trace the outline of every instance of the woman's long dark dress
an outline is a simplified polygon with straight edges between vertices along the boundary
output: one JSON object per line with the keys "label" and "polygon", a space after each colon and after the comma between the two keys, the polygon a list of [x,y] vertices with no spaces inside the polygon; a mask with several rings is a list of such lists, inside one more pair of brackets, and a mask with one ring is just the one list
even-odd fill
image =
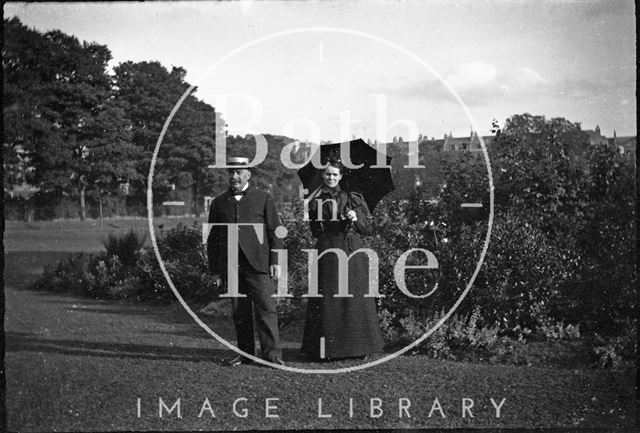
{"label": "woman's long dark dress", "polygon": [[[354,297],[334,297],[338,292],[338,259],[335,253],[329,252],[319,259],[318,266],[318,288],[321,298],[311,297],[308,302],[302,348],[302,352],[311,357],[321,358],[320,339],[324,337],[324,359],[334,359],[365,356],[369,354],[381,352],[384,345],[375,304],[375,298],[363,296],[368,293],[369,268],[367,255],[362,252],[356,254],[349,260],[348,281],[348,293]],[[363,197],[359,194],[325,188],[319,198],[326,201],[323,206],[322,219],[318,220],[316,201],[311,202],[309,208],[310,225],[312,233],[318,240],[316,246],[319,254],[329,248],[337,248],[343,250],[348,256],[354,251],[363,247],[360,235],[368,233],[371,228],[368,220],[369,212]],[[331,203],[327,199],[334,199],[338,205],[338,221],[330,221],[333,216]],[[352,222],[343,218],[348,209],[355,210],[358,221]]]}

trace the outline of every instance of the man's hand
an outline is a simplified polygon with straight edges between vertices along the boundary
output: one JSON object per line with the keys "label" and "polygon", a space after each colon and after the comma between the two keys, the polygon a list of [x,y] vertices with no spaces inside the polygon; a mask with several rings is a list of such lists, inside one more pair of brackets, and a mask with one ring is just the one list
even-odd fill
{"label": "man's hand", "polygon": [[281,269],[280,265],[277,265],[273,264],[275,265],[270,265],[270,275],[271,279],[277,279],[280,277],[281,273]]}
{"label": "man's hand", "polygon": [[346,214],[347,219],[348,219],[353,222],[357,221],[357,215],[355,211],[353,210],[349,210]]}
{"label": "man's hand", "polygon": [[213,274],[212,277],[214,283],[217,287],[221,287],[222,285],[222,279],[220,274]]}

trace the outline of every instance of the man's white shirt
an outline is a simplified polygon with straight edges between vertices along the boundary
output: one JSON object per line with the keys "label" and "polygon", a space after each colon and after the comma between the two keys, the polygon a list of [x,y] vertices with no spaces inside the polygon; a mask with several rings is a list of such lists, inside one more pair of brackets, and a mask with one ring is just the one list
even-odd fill
{"label": "man's white shirt", "polygon": [[[242,198],[242,194],[237,194],[239,195],[234,195],[234,199],[235,198],[237,202],[238,201]],[[249,186],[249,183],[247,182],[242,190],[242,192],[246,191]]]}

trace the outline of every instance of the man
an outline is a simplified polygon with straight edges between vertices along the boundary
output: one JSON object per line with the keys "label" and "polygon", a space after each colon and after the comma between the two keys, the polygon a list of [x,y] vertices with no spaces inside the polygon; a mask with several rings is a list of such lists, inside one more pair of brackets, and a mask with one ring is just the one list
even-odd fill
{"label": "man", "polygon": [[[228,160],[228,172],[230,188],[212,201],[209,210],[209,223],[242,224],[261,224],[262,238],[258,237],[254,226],[246,225],[239,226],[237,250],[238,254],[238,269],[227,269],[229,261],[227,239],[232,227],[222,226],[212,226],[208,238],[207,249],[210,269],[217,284],[221,286],[224,280],[228,284],[230,276],[227,272],[237,272],[238,289],[241,297],[232,297],[233,317],[239,349],[251,355],[255,355],[253,310],[263,359],[283,366],[278,330],[278,323],[275,300],[270,296],[275,292],[274,280],[279,278],[281,270],[277,264],[275,249],[282,248],[282,241],[275,236],[275,230],[279,225],[279,218],[271,196],[250,186],[251,171],[248,166],[249,160],[244,157],[233,157]],[[228,363],[234,366],[252,363],[248,357],[238,356]]]}

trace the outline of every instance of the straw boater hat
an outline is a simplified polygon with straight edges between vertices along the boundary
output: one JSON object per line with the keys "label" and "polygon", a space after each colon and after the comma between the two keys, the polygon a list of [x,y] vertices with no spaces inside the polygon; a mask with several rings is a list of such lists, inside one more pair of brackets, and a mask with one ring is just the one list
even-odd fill
{"label": "straw boater hat", "polygon": [[227,165],[230,167],[234,167],[236,166],[241,167],[245,167],[246,169],[250,169],[249,164],[249,159],[246,157],[229,157],[228,160]]}

